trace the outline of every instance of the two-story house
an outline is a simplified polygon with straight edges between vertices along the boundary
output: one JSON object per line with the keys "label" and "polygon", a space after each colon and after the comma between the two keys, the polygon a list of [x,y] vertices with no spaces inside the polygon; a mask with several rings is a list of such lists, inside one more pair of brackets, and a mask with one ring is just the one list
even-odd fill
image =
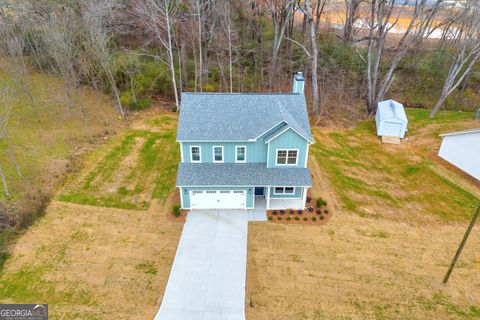
{"label": "two-story house", "polygon": [[181,155],[176,184],[181,194],[181,208],[186,209],[253,209],[260,200],[267,209],[304,209],[306,201],[307,191],[311,186],[311,179],[307,163],[309,147],[314,141],[310,129],[305,98],[303,93],[304,81],[303,74],[299,73],[294,76],[293,93],[278,94],[262,93],[183,93],[177,133],[177,138],[181,151]]}

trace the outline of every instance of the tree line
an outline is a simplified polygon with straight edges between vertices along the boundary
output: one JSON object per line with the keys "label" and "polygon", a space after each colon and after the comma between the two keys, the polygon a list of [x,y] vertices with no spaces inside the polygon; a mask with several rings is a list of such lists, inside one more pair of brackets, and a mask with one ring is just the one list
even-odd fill
{"label": "tree line", "polygon": [[[128,108],[142,108],[149,105],[149,98],[162,93],[174,98],[176,109],[180,107],[180,91],[222,91],[226,92],[267,91],[275,92],[287,89],[293,73],[299,70],[304,71],[308,82],[307,96],[311,104],[311,115],[320,116],[325,113],[325,87],[337,85],[332,80],[338,72],[324,73],[328,66],[324,56],[325,39],[341,44],[358,61],[355,96],[364,101],[366,114],[370,116],[375,113],[377,103],[385,98],[395,81],[399,68],[408,56],[414,55],[427,45],[446,55],[449,65],[438,100],[431,112],[432,118],[453,92],[467,83],[480,57],[479,19],[480,5],[474,0],[460,0],[455,4],[441,0],[349,0],[339,1],[317,0],[254,0],[242,1],[220,0],[20,0],[16,1],[0,0],[0,54],[5,57],[15,57],[18,62],[7,72],[23,93],[30,97],[30,103],[35,109],[35,97],[31,94],[26,76],[29,67],[33,67],[41,72],[50,73],[63,79],[67,96],[66,103],[77,110],[88,132],[88,122],[78,88],[84,85],[110,92],[121,117],[125,117]],[[330,21],[333,10],[342,18],[336,22]],[[348,83],[349,79],[337,80]]]}

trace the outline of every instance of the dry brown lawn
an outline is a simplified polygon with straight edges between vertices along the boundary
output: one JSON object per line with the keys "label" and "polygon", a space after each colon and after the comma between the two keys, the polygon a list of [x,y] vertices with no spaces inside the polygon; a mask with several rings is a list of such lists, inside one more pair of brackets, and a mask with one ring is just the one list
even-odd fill
{"label": "dry brown lawn", "polygon": [[471,319],[480,317],[480,239],[478,231],[472,236],[447,286],[443,286],[441,282],[450,260],[462,236],[465,226],[453,225],[416,227],[395,222],[361,217],[341,211],[336,213],[326,226],[301,226],[251,223],[249,229],[247,304],[247,319],[267,319],[452,319]]}
{"label": "dry brown lawn", "polygon": [[158,308],[170,271],[183,223],[168,221],[166,208],[170,207],[161,205],[154,201],[148,211],[137,211],[81,205],[55,201],[48,208],[46,215],[23,236],[16,245],[11,258],[6,264],[0,283],[0,302],[5,303],[50,303],[51,319],[152,319]]}

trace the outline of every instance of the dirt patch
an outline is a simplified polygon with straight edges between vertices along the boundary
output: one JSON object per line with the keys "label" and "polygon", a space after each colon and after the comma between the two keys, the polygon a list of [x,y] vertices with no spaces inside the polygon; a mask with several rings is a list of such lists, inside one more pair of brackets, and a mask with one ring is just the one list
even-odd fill
{"label": "dirt patch", "polygon": [[[146,140],[142,137],[135,137],[132,149],[130,153],[121,161],[118,167],[114,172],[111,178],[111,181],[96,181],[93,183],[101,185],[103,190],[108,193],[116,193],[120,187],[124,186],[128,176],[136,166],[138,161],[140,151],[142,147]],[[135,185],[134,181],[127,184],[129,189],[133,189]],[[98,177],[101,178],[101,176]]]}

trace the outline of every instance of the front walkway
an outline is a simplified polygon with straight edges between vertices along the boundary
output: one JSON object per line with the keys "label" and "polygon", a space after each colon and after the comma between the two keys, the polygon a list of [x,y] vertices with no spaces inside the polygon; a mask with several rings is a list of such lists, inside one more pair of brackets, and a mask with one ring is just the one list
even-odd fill
{"label": "front walkway", "polygon": [[154,320],[245,320],[245,292],[248,216],[244,210],[194,210],[188,214],[183,230],[161,306]]}

